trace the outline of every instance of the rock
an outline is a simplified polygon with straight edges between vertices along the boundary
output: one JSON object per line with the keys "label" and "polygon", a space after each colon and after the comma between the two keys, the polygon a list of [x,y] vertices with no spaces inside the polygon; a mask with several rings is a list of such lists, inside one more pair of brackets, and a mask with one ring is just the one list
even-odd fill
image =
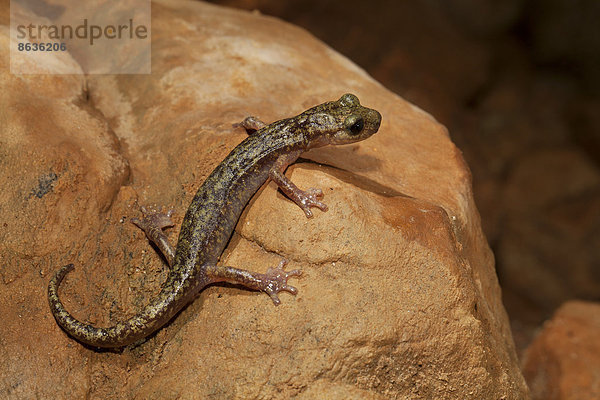
{"label": "rock", "polygon": [[600,194],[597,189],[600,185],[600,169],[578,149],[558,149],[542,149],[531,153],[514,166],[507,179],[503,200],[507,206],[504,232],[499,241],[498,253],[502,260],[502,275],[511,287],[540,309],[549,314],[567,299],[578,298],[594,299],[600,290],[600,281],[597,269],[600,258],[600,253],[587,250],[600,247],[600,234],[596,231],[600,220]]}
{"label": "rock", "polygon": [[[489,29],[498,17],[503,20],[511,16],[501,17],[515,7],[507,4],[524,0],[497,2],[470,1],[474,4],[460,4],[462,0],[454,1],[448,6],[449,1],[435,2],[424,0],[405,2],[388,2],[383,6],[376,6],[371,2],[354,1],[350,7],[346,2],[310,0],[290,0],[283,2],[275,0],[213,0],[212,2],[249,10],[258,9],[268,15],[273,15],[302,26],[370,72],[378,81],[385,82],[388,88],[433,114],[441,123],[449,123],[460,113],[465,111],[458,107],[476,96],[490,76],[493,53],[478,40],[473,40],[464,35],[464,19],[458,20],[458,14],[464,18],[466,9]],[[348,23],[355,20],[360,14],[360,23]],[[488,18],[482,19],[481,12],[487,12]],[[393,41],[380,39],[393,37]]]}
{"label": "rock", "polygon": [[[444,128],[426,113],[384,89],[359,68],[300,29],[270,18],[189,1],[153,2],[153,73],[148,76],[11,76],[4,67],[0,79],[8,96],[1,97],[2,186],[11,188],[2,192],[2,273],[0,343],[0,397],[82,398],[441,398],[527,398],[528,392],[518,364],[489,248],[482,233],[472,196],[469,170]],[[128,219],[139,215],[138,205],[163,204],[174,208],[178,227],[196,189],[210,172],[247,133],[230,125],[253,113],[267,122],[289,116],[349,91],[356,93],[363,103],[383,113],[381,131],[367,141],[353,145],[312,150],[286,173],[301,187],[321,186],[330,210],[309,220],[271,184],[265,185],[248,205],[221,260],[226,264],[262,272],[285,256],[291,267],[304,269],[304,275],[292,283],[300,290],[296,297],[282,295],[282,305],[275,308],[266,295],[226,284],[208,288],[164,328],[140,344],[118,351],[95,351],[72,340],[58,327],[48,309],[45,293],[51,274],[69,261],[77,265],[59,291],[68,309],[78,318],[105,327],[140,311],[157,292],[168,268]],[[57,98],[45,98],[39,87],[60,94]],[[167,233],[175,242],[177,227]]]}
{"label": "rock", "polygon": [[580,400],[600,398],[600,303],[577,301],[569,301],[559,308],[551,320],[545,323],[542,330],[526,351],[523,361],[523,372],[531,389],[532,398],[536,399],[559,400],[575,399]]}
{"label": "rock", "polygon": [[[596,228],[600,222],[600,171],[593,157],[593,136],[585,137],[587,148],[578,147],[573,138],[573,132],[585,133],[567,118],[568,112],[577,108],[580,115],[585,112],[582,96],[578,94],[576,82],[571,78],[549,73],[540,74],[517,63],[506,61],[511,65],[479,103],[472,125],[453,130],[453,139],[459,143],[473,171],[476,201],[482,216],[484,230],[497,258],[496,266],[503,291],[503,302],[509,314],[518,351],[526,349],[540,323],[550,317],[556,308],[569,299],[595,299],[600,288],[600,277],[596,267],[600,261],[600,236]],[[590,117],[587,131],[592,133],[593,121]],[[524,59],[513,53],[507,60]]]}

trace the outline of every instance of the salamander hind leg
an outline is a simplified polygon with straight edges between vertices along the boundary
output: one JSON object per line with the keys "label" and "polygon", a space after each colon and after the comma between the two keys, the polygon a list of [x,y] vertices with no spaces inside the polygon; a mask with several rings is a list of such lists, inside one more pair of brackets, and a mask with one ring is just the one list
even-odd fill
{"label": "salamander hind leg", "polygon": [[132,218],[130,221],[144,231],[148,239],[156,245],[162,253],[168,262],[169,266],[173,266],[175,251],[173,247],[169,242],[162,229],[174,226],[171,216],[174,210],[170,210],[165,213],[161,208],[157,210],[148,210],[144,207],[140,207],[144,217],[141,220],[137,218]]}
{"label": "salamander hind leg", "polygon": [[213,265],[205,266],[205,272],[212,283],[219,282],[226,282],[234,284],[239,284],[249,288],[262,291],[268,294],[275,305],[279,305],[281,302],[278,296],[279,292],[286,291],[294,295],[298,292],[296,288],[287,284],[288,279],[293,276],[300,276],[303,272],[297,269],[289,271],[285,271],[283,267],[287,264],[287,260],[283,259],[276,268],[269,268],[264,274],[252,272],[231,267]]}

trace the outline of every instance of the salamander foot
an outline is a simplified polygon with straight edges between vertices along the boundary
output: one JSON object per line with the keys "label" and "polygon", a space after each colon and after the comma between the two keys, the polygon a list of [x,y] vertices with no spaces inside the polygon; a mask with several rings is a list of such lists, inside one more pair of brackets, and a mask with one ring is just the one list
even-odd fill
{"label": "salamander foot", "polygon": [[301,208],[304,211],[307,218],[311,218],[313,215],[310,207],[316,207],[325,212],[328,210],[328,206],[324,203],[318,200],[324,196],[322,190],[314,188],[311,188],[305,191],[298,189],[296,193],[294,193],[296,202]]}
{"label": "salamander foot", "polygon": [[268,294],[271,298],[275,305],[279,305],[281,302],[277,294],[282,291],[286,291],[294,295],[297,294],[297,289],[294,287],[287,284],[288,279],[293,276],[300,276],[303,272],[297,269],[289,271],[286,271],[282,268],[289,262],[283,258],[277,267],[268,269],[265,274],[261,274],[261,279],[263,283],[261,286],[261,290]]}

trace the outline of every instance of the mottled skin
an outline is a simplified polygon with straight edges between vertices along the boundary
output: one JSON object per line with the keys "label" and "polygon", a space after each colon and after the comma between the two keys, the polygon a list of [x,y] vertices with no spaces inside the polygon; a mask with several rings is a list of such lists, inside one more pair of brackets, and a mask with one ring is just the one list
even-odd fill
{"label": "mottled skin", "polygon": [[149,213],[143,208],[144,219],[132,219],[160,249],[171,267],[170,272],[157,297],[140,313],[126,321],[109,328],[99,328],[78,321],[64,307],[58,296],[58,288],[65,275],[73,269],[73,263],[62,267],[51,280],[48,289],[48,297],[51,310],[59,325],[70,335],[79,341],[97,347],[120,347],[136,342],[160,328],[197,295],[202,288],[214,282],[230,282],[266,292],[276,305],[280,303],[277,293],[281,291],[296,293],[296,289],[286,284],[289,277],[300,275],[301,271],[284,271],[285,259],[275,268],[269,268],[265,275],[216,264],[220,257],[246,204],[263,183],[269,179],[273,180],[288,197],[298,204],[308,217],[312,217],[311,206],[327,211],[327,206],[318,200],[323,193],[316,189],[302,191],[286,178],[283,172],[303,152],[311,148],[332,144],[346,144],[366,139],[378,130],[382,116],[376,111],[361,106],[357,97],[346,93],[339,100],[318,105],[297,116],[266,125],[251,116],[238,125],[256,131],[236,147],[211,174],[197,192],[185,215],[175,251],[161,230],[172,224],[169,213]]}

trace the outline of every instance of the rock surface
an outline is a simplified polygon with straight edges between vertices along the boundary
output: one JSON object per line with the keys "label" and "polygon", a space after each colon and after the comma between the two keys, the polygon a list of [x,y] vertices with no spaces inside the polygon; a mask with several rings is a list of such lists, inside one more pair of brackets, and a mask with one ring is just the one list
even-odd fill
{"label": "rock surface", "polygon": [[504,234],[499,242],[498,254],[505,260],[504,274],[521,293],[526,293],[529,300],[549,310],[557,308],[565,301],[574,297],[595,298],[600,291],[598,268],[600,261],[600,253],[587,252],[588,248],[600,248],[600,233],[597,228],[600,221],[600,169],[587,157],[576,149],[558,149],[545,149],[530,153],[528,157],[516,164],[507,178],[504,196],[505,203],[510,205],[504,220]]}
{"label": "rock surface", "polygon": [[[503,302],[509,314],[518,352],[527,347],[541,323],[551,317],[556,308],[569,299],[598,300],[600,249],[600,199],[600,99],[598,65],[600,50],[597,22],[600,18],[600,2],[560,0],[416,0],[408,2],[387,2],[373,6],[373,2],[302,0],[210,0],[249,10],[257,9],[303,27],[353,60],[389,89],[425,109],[448,127],[453,140],[461,150],[473,173],[474,194],[485,234],[496,256],[496,266],[503,291]],[[348,24],[356,15],[361,15],[360,23]]]}
{"label": "rock surface", "polygon": [[[524,399],[528,394],[518,364],[495,273],[493,258],[483,235],[472,196],[468,169],[445,129],[430,116],[381,87],[364,72],[302,30],[273,19],[196,2],[155,2],[152,7],[153,73],[149,76],[9,76],[7,56],[2,56],[1,145],[0,240],[1,275],[0,308],[4,319],[0,327],[0,396],[56,398],[487,398]],[[380,132],[362,144],[313,150],[286,173],[301,187],[321,186],[330,210],[309,220],[271,184],[264,186],[248,205],[221,260],[225,263],[261,272],[284,256],[290,260],[290,268],[302,268],[305,274],[293,283],[299,290],[298,297],[282,296],[282,306],[274,307],[266,295],[226,285],[210,286],[166,327],[141,344],[116,352],[97,352],[67,338],[51,317],[45,296],[48,280],[58,267],[72,261],[77,266],[60,289],[66,305],[78,318],[104,327],[138,312],[159,289],[167,267],[127,218],[138,216],[138,204],[164,204],[174,208],[177,227],[197,187],[226,154],[245,137],[245,132],[230,125],[253,113],[267,122],[292,115],[349,91],[384,115]],[[0,30],[3,50],[7,48],[8,28]],[[2,9],[2,23],[6,25],[8,10]],[[168,233],[175,242],[177,228]]]}
{"label": "rock surface", "polygon": [[525,352],[523,363],[523,371],[531,389],[532,398],[548,400],[590,400],[600,398],[600,303],[572,301],[561,306],[551,320],[546,323],[539,335]]}

